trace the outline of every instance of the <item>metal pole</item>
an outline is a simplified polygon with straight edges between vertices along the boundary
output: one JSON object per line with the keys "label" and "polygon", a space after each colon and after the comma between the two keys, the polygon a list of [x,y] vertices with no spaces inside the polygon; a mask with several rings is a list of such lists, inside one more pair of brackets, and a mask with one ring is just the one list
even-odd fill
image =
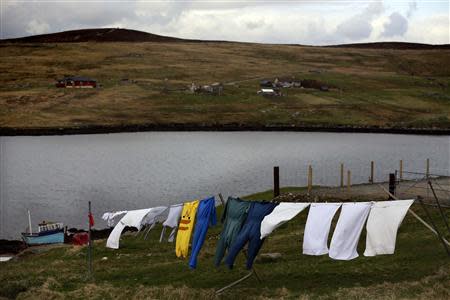
{"label": "metal pole", "polygon": [[426,178],[428,179],[430,175],[430,161],[428,157],[426,160]]}
{"label": "metal pole", "polygon": [[273,189],[274,194],[274,198],[280,195],[280,190],[279,173],[279,166],[275,166],[273,169],[274,187],[274,191]]}
{"label": "metal pole", "polygon": [[418,197],[418,199],[422,207],[426,214],[429,219],[432,226],[437,233],[440,240],[444,246],[449,257],[450,255],[450,251],[441,234],[435,224],[425,205],[424,205],[421,197]]}
{"label": "metal pole", "polygon": [[92,247],[91,228],[91,201],[88,202],[89,208],[89,219],[88,224],[89,222],[88,241],[88,273],[90,279],[92,276]]}
{"label": "metal pole", "polygon": [[342,189],[344,186],[344,165],[342,162],[340,165],[340,185]]}
{"label": "metal pole", "polygon": [[438,198],[436,194],[433,186],[430,179],[429,181],[428,179],[428,183],[431,189],[435,199],[440,212],[441,216],[443,219],[449,233],[450,233],[450,229],[449,225],[447,221],[447,219],[443,211]]}

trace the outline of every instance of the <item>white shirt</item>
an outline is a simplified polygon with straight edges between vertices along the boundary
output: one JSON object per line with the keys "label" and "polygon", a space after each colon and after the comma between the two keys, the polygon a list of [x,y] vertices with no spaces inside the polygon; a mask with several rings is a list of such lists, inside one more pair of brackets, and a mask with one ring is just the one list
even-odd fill
{"label": "white shirt", "polygon": [[400,200],[398,201],[386,201],[376,202],[372,207],[368,219],[366,227],[367,229],[365,256],[373,256],[383,254],[393,254],[395,250],[397,232],[407,212],[415,200]]}
{"label": "white shirt", "polygon": [[359,202],[357,203],[343,203],[341,213],[334,232],[330,245],[329,256],[334,259],[341,260],[350,260],[359,256],[357,252],[357,247],[361,233],[370,211],[373,202]]}
{"label": "white shirt", "polygon": [[271,234],[274,230],[280,226],[293,218],[308,206],[311,203],[297,203],[283,202],[278,204],[269,215],[265,216],[261,223],[261,227],[260,231],[261,233],[260,240]]}
{"label": "white shirt", "polygon": [[328,238],[332,220],[335,214],[342,204],[343,203],[312,203],[309,212],[305,228],[303,243],[303,254],[310,255],[322,255],[328,253]]}

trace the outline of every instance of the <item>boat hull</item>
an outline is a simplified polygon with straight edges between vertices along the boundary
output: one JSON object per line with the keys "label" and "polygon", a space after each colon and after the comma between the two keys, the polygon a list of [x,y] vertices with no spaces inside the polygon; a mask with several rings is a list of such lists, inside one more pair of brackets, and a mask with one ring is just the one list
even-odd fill
{"label": "boat hull", "polygon": [[59,231],[50,234],[46,234],[42,235],[34,234],[33,235],[22,233],[22,238],[27,245],[34,245],[53,244],[64,243],[64,233],[63,231]]}

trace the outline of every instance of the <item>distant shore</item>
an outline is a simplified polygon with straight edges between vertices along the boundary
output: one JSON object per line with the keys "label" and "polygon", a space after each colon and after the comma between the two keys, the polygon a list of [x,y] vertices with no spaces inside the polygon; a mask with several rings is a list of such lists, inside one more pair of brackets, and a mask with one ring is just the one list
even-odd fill
{"label": "distant shore", "polygon": [[59,127],[55,128],[45,127],[18,128],[0,127],[0,136],[37,136],[68,135],[91,134],[124,133],[129,132],[174,131],[202,131],[206,132],[213,131],[233,132],[238,131],[258,131],[303,132],[311,132],[374,133],[401,134],[428,135],[450,135],[450,128],[411,128],[389,127],[365,126],[332,126],[320,125],[314,126],[310,125],[306,126],[288,125],[265,125],[231,124],[139,124],[126,124],[122,125],[95,125],[75,127]]}

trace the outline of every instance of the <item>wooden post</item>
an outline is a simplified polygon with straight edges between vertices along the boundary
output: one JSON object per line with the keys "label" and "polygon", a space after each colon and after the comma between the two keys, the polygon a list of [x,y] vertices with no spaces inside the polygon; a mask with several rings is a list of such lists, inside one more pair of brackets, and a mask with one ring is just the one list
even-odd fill
{"label": "wooden post", "polygon": [[89,219],[88,223],[89,225],[88,230],[89,228],[88,235],[88,275],[90,279],[92,276],[92,246],[91,227],[91,201],[89,201],[88,203],[89,209],[88,207],[89,213]]}
{"label": "wooden post", "polygon": [[373,184],[374,182],[374,161],[371,161],[371,167],[370,174],[369,183]]}
{"label": "wooden post", "polygon": [[[394,173],[390,173],[389,176],[389,193],[393,195],[395,195],[396,185],[396,178]],[[393,199],[390,195],[389,200],[394,200],[394,197]]]}
{"label": "wooden post", "polygon": [[344,186],[344,165],[342,162],[340,165],[340,185],[342,189]]}
{"label": "wooden post", "polygon": [[430,173],[430,161],[428,157],[426,160],[426,177],[428,180]]}
{"label": "wooden post", "polygon": [[349,169],[347,172],[347,192],[350,192],[351,184],[351,172]]}
{"label": "wooden post", "polygon": [[400,160],[399,171],[399,180],[401,181],[403,178],[403,160]]}
{"label": "wooden post", "polygon": [[273,191],[274,195],[274,198],[280,195],[280,190],[279,173],[279,166],[275,166],[273,169],[274,187]]}
{"label": "wooden post", "polygon": [[308,193],[309,195],[312,190],[313,177],[311,176],[313,176],[313,172],[312,167],[313,166],[309,165],[308,170]]}

